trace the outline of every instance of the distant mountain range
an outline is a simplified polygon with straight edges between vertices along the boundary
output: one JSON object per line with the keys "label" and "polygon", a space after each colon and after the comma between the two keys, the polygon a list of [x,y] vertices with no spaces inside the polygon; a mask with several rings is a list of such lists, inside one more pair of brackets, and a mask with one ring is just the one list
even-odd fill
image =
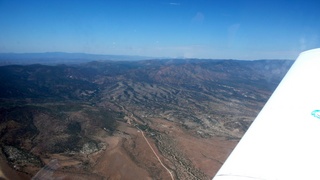
{"label": "distant mountain range", "polygon": [[0,66],[18,64],[18,65],[39,64],[49,65],[66,64],[76,64],[89,62],[94,61],[129,61],[152,60],[166,60],[170,59],[175,61],[177,63],[181,62],[182,63],[186,62],[184,60],[223,60],[227,59],[209,59],[187,58],[181,58],[159,57],[138,56],[136,55],[115,55],[99,54],[77,53],[55,52],[45,52],[43,53],[0,53]]}
{"label": "distant mountain range", "polygon": [[104,61],[108,60],[121,61],[134,61],[138,60],[155,59],[152,57],[142,56],[120,55],[111,55],[97,54],[77,53],[55,52],[46,52],[44,53],[0,53],[0,65],[21,64],[54,64],[69,63],[67,64],[74,63],[80,63],[92,61]]}

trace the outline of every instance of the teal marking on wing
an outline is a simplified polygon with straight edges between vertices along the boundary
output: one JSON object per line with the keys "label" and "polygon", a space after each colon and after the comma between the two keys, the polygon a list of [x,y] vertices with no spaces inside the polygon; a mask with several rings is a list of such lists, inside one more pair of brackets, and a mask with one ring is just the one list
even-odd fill
{"label": "teal marking on wing", "polygon": [[316,110],[312,111],[311,115],[319,119],[320,119],[320,110]]}

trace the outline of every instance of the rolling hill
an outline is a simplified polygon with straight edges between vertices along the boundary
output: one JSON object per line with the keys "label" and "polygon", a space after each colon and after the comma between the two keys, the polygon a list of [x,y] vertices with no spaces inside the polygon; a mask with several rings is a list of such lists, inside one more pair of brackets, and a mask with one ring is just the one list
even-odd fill
{"label": "rolling hill", "polygon": [[[0,67],[0,120],[1,162],[9,165],[3,167],[17,172],[22,179],[45,173],[43,168],[46,164],[49,168],[53,161],[59,164],[46,175],[56,177],[94,179],[102,178],[129,179],[133,176],[139,178],[166,179],[170,178],[168,172],[161,166],[150,147],[152,147],[163,163],[172,173],[176,179],[208,179],[214,175],[230,152],[242,136],[294,61],[276,60],[246,61],[226,60],[166,59],[164,60],[117,61],[95,61],[79,64],[57,65],[9,65]],[[146,134],[146,140],[142,137]]]}

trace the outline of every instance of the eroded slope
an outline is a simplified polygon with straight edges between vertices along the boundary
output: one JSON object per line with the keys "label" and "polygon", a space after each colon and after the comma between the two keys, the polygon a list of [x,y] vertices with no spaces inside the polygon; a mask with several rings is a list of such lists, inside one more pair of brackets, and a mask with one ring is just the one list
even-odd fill
{"label": "eroded slope", "polygon": [[4,176],[14,176],[5,173],[4,167],[18,173],[14,177],[58,177],[68,179],[139,179],[170,179],[172,175],[174,179],[208,179],[213,176],[256,116],[292,63],[291,61],[236,61],[190,60],[152,60],[133,62],[93,62],[86,64],[70,66],[61,65],[55,66],[32,65],[28,66],[0,66],[0,105],[1,163],[6,165],[1,166]]}

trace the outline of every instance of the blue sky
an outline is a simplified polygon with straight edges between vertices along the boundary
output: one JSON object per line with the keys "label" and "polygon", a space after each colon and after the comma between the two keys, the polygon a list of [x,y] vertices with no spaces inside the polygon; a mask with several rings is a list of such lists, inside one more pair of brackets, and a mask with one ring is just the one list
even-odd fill
{"label": "blue sky", "polygon": [[135,55],[158,57],[213,58],[244,59],[295,59],[300,51],[320,47],[320,1],[302,0],[86,0],[18,0],[0,0],[0,52],[14,52],[18,53],[35,52],[78,52],[100,54]]}

